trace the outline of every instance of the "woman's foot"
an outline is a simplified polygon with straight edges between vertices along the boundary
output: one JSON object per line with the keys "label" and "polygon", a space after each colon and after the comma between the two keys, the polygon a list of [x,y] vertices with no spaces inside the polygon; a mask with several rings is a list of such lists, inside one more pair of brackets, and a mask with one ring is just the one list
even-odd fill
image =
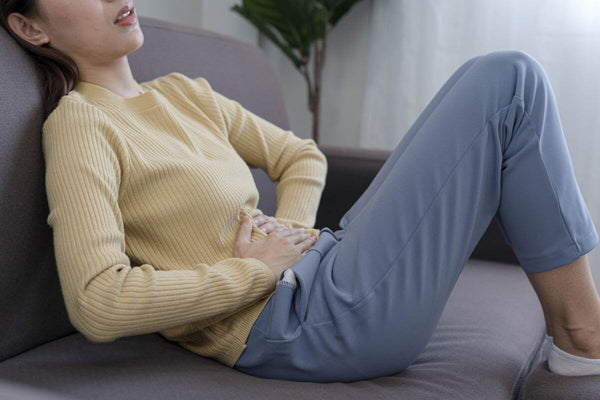
{"label": "woman's foot", "polygon": [[553,342],[548,348],[548,363],[551,371],[563,375],[591,375],[600,374],[600,299],[592,277],[586,255],[584,255],[569,264],[542,272],[527,274],[540,300],[544,314],[548,334],[553,337]]}

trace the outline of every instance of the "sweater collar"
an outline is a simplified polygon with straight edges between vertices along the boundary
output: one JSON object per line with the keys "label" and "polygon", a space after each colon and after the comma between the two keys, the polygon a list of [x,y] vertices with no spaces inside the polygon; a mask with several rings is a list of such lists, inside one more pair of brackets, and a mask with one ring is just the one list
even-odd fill
{"label": "sweater collar", "polygon": [[90,82],[80,81],[75,86],[73,90],[79,93],[89,100],[106,103],[133,111],[140,111],[154,106],[160,103],[160,99],[156,89],[140,84],[136,81],[135,84],[139,90],[140,94],[136,96],[128,98],[123,97],[102,86]]}

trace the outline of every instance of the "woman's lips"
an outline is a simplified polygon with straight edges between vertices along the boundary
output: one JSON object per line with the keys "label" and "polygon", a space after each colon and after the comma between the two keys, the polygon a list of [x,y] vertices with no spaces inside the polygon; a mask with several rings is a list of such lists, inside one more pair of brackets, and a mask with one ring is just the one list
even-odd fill
{"label": "woman's lips", "polygon": [[[136,23],[137,21],[137,17],[135,12],[135,8],[132,8],[130,14],[126,17],[122,19],[115,22],[116,25],[132,25]],[[126,11],[123,12],[127,12],[127,9]],[[119,14],[122,15],[123,13]]]}
{"label": "woman's lips", "polygon": [[128,12],[129,11],[133,12],[134,6],[133,2],[129,2],[128,4],[121,8],[115,18],[114,22],[115,24],[119,22],[119,19],[123,14]]}

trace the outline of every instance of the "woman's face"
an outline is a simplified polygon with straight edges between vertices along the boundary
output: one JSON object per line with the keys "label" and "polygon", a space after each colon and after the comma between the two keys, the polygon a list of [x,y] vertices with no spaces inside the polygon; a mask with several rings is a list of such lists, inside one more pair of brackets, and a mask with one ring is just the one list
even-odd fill
{"label": "woman's face", "polygon": [[[132,1],[121,0],[38,0],[39,9],[42,17],[36,21],[47,36],[51,47],[61,51],[71,57],[78,66],[104,65],[133,52],[142,46],[144,38],[137,19],[137,12]],[[115,23],[124,7],[128,7],[133,13],[119,24]]]}

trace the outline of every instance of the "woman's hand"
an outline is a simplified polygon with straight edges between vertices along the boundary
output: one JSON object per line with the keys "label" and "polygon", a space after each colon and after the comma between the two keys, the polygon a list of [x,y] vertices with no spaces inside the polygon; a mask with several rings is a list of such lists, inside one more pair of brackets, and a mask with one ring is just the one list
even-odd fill
{"label": "woman's hand", "polygon": [[[253,218],[254,223],[260,230],[267,234],[268,234],[276,230],[283,229],[287,230],[292,229],[297,231],[306,232],[305,228],[296,228],[298,229],[291,228],[279,222],[275,217],[269,216],[261,214]],[[303,252],[303,254],[306,253],[308,249]],[[316,237],[315,240],[316,243]]]}
{"label": "woman's hand", "polygon": [[[279,220],[274,217],[265,215],[261,214],[253,218],[255,225],[263,232],[267,234],[279,229],[293,229],[279,222]],[[305,228],[298,228],[294,230],[306,232]],[[307,252],[306,249],[303,254]],[[314,241],[316,242],[317,237]]]}
{"label": "woman's hand", "polygon": [[264,233],[268,234],[273,231],[280,228],[288,228],[282,224],[274,217],[268,216],[262,214],[254,218],[254,221],[257,227],[261,229]]}
{"label": "woman's hand", "polygon": [[251,242],[252,224],[251,219],[245,216],[238,232],[238,236],[234,245],[234,256],[240,258],[255,258],[265,263],[271,270],[276,280],[280,279],[282,273],[300,259],[303,255],[314,243],[317,238],[301,229],[292,229],[280,224],[279,226],[269,225],[269,231],[266,238]]}

